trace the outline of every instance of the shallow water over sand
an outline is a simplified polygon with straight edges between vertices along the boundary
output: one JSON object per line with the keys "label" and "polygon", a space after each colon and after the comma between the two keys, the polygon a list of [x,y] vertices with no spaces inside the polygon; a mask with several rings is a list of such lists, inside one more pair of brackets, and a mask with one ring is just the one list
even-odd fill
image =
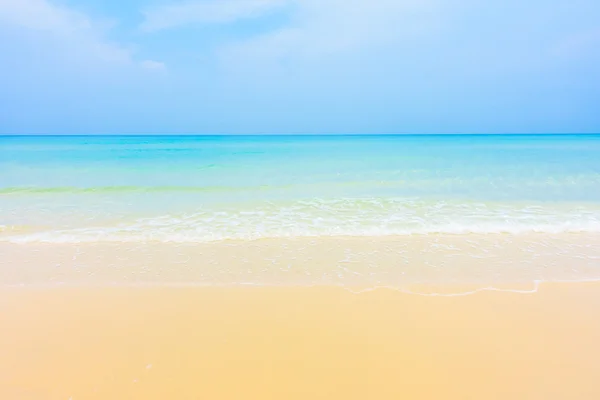
{"label": "shallow water over sand", "polygon": [[517,283],[600,280],[600,236],[589,234],[472,235],[422,235],[368,238],[349,237],[268,239],[249,241],[226,241],[206,243],[170,243],[154,242],[132,243],[34,243],[24,244],[0,243],[0,285],[10,286],[17,285],[102,285],[233,286],[237,285],[280,286],[339,286],[369,288],[381,286],[403,288],[412,285]]}

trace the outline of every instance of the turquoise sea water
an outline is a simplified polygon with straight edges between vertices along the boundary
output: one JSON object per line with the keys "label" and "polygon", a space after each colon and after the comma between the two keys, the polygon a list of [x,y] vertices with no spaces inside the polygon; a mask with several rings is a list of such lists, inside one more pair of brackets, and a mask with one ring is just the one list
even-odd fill
{"label": "turquoise sea water", "polygon": [[356,236],[378,236],[447,233],[451,234],[600,232],[600,135],[408,135],[400,136],[0,136],[0,241],[16,243],[45,242],[68,243],[91,242],[203,242],[227,239],[253,239],[271,237]]}

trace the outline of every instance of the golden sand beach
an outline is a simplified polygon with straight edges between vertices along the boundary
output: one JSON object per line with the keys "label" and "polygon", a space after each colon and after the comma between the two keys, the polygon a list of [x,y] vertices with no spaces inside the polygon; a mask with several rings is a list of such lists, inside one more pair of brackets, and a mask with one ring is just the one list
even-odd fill
{"label": "golden sand beach", "polygon": [[[7,400],[302,399],[600,399],[599,373],[600,369],[600,323],[597,318],[600,307],[600,285],[596,283],[542,284],[536,293],[484,291],[462,296],[421,296],[384,288],[356,294],[343,288],[315,287],[94,288],[3,288],[0,292],[0,399]],[[445,293],[461,293],[464,288],[445,286]]]}

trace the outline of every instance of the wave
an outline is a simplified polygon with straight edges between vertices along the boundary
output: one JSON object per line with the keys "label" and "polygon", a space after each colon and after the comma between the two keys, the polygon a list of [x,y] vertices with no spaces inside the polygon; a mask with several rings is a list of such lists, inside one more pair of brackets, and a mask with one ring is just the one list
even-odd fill
{"label": "wave", "polygon": [[251,240],[267,238],[356,236],[363,237],[433,234],[489,234],[558,233],[600,232],[600,206],[561,203],[549,204],[455,202],[414,200],[408,199],[356,198],[324,200],[318,199],[285,203],[263,203],[259,205],[239,207],[203,208],[192,213],[159,215],[134,219],[107,226],[83,226],[71,229],[58,229],[3,236],[0,240],[18,243],[37,242],[60,243],[98,242],[206,242],[232,239],[237,240]]}

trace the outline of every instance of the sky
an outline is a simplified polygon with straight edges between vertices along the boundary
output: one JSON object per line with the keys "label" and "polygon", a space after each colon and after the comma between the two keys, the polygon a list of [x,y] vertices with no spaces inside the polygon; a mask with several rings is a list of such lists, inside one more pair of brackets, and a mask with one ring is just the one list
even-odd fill
{"label": "sky", "polygon": [[600,1],[594,0],[175,0],[0,0],[0,134],[242,134],[401,133],[600,133]]}

